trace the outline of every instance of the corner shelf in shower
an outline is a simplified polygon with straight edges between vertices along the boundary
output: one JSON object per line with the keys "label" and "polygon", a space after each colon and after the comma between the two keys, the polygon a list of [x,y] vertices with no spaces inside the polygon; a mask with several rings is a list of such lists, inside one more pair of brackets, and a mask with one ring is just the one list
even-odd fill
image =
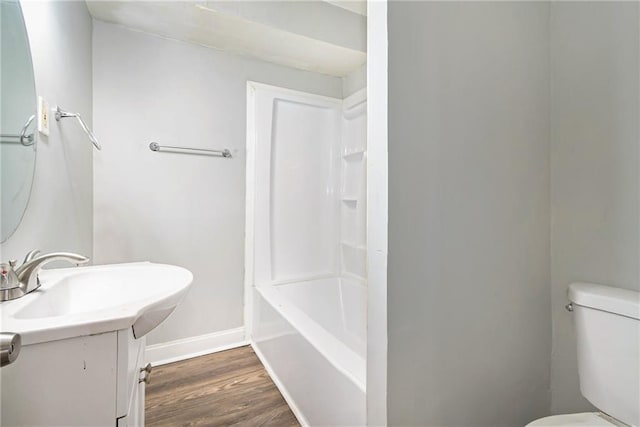
{"label": "corner shelf in shower", "polygon": [[341,244],[342,248],[342,272],[349,273],[364,278],[366,275],[366,246],[354,244],[343,241]]}
{"label": "corner shelf in shower", "polygon": [[355,149],[355,150],[343,152],[342,157],[344,159],[348,161],[357,161],[362,160],[363,156],[366,151],[365,149]]}
{"label": "corner shelf in shower", "polygon": [[352,243],[350,242],[342,241],[341,244],[342,245],[351,249],[361,251],[366,251],[366,247],[365,245]]}
{"label": "corner shelf in shower", "polygon": [[345,195],[344,197],[343,195],[341,199],[345,204],[350,205],[356,205],[358,201],[358,197],[357,196]]}
{"label": "corner shelf in shower", "polygon": [[342,277],[345,278],[357,281],[358,282],[362,285],[366,285],[367,281],[366,277],[346,271],[343,271],[341,274]]}

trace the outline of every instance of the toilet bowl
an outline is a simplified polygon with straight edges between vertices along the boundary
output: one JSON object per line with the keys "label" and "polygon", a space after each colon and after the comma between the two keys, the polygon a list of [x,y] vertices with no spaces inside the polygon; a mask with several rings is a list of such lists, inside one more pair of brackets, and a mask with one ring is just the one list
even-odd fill
{"label": "toilet bowl", "polygon": [[536,420],[526,425],[526,427],[552,427],[570,427],[574,426],[593,427],[628,427],[623,424],[604,414],[600,413],[578,413],[574,414],[570,414],[550,416]]}
{"label": "toilet bowl", "polygon": [[529,423],[526,427],[552,426],[561,427],[577,426],[640,427],[640,336],[640,292],[589,283],[574,283],[569,286],[568,294],[570,303],[566,308],[573,313],[576,334],[577,358],[581,393],[594,407],[603,412],[559,415],[542,418]]}

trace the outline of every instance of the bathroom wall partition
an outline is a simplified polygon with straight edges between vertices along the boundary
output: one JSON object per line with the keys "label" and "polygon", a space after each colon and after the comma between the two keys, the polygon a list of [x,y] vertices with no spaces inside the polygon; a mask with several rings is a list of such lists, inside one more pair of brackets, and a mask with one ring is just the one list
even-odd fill
{"label": "bathroom wall partition", "polygon": [[247,146],[247,192],[245,320],[248,339],[301,423],[315,425],[365,425],[366,419],[366,106],[364,89],[344,100],[248,82]]}
{"label": "bathroom wall partition", "polygon": [[568,285],[578,280],[640,290],[639,132],[640,102],[640,4],[636,2],[393,2],[388,2],[388,75],[389,201],[388,288],[383,290],[388,302],[387,422],[391,425],[481,426],[522,425],[547,415],[595,410],[580,394],[573,316],[566,311]]}

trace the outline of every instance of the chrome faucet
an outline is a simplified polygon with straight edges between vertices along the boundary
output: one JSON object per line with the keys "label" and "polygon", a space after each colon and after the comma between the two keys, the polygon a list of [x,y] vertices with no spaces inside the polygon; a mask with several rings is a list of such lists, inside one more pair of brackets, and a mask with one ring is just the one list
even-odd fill
{"label": "chrome faucet", "polygon": [[73,264],[79,265],[87,263],[90,259],[84,256],[72,253],[57,252],[41,255],[39,250],[33,250],[27,254],[23,263],[20,267],[14,268],[17,264],[17,260],[12,260],[7,263],[0,264],[0,301],[5,301],[19,298],[39,288],[41,285],[38,274],[43,266],[49,262],[58,261],[67,261]]}

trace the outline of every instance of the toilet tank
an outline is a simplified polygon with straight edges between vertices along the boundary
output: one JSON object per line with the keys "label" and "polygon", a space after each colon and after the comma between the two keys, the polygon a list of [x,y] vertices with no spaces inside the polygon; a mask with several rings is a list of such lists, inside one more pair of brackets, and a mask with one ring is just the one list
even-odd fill
{"label": "toilet tank", "polygon": [[576,335],[580,387],[582,395],[601,411],[630,426],[640,426],[640,292],[587,283],[574,283],[569,286],[569,299],[572,304]]}

